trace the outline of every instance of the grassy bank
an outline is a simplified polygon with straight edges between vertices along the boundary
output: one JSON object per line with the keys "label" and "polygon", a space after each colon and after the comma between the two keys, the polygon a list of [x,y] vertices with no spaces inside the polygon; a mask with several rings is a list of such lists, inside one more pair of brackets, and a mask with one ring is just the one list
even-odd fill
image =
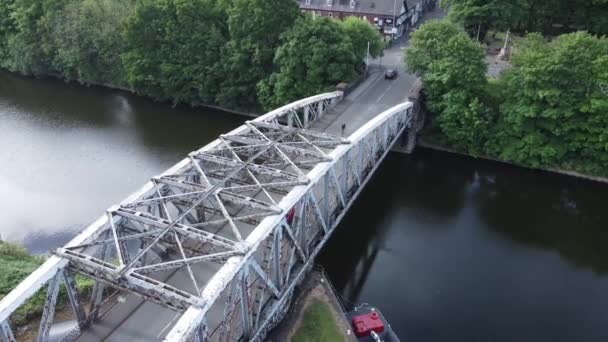
{"label": "grassy bank", "polygon": [[294,342],[328,342],[343,341],[344,338],[339,329],[336,321],[330,309],[329,305],[319,300],[315,300],[305,311],[301,325],[296,332],[292,340]]}
{"label": "grassy bank", "polygon": [[[0,300],[5,296],[45,261],[46,257],[30,255],[23,246],[0,241]],[[46,289],[43,288],[15,312],[11,317],[12,324],[16,326],[22,326],[40,316],[42,313],[46,295]],[[89,294],[94,284],[93,280],[78,276],[76,279],[78,289],[82,297]],[[68,301],[67,294],[63,286],[59,295],[58,308],[62,308]]]}

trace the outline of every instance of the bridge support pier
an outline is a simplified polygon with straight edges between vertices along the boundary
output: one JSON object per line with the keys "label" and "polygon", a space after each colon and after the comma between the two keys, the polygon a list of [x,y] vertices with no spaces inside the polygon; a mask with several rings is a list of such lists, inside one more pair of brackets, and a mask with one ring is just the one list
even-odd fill
{"label": "bridge support pier", "polygon": [[412,102],[412,114],[409,126],[403,133],[400,140],[395,145],[392,149],[392,151],[408,154],[411,154],[414,150],[417,143],[418,133],[424,126],[426,113],[425,112],[422,105],[422,84],[420,80],[417,80],[408,97],[408,101]]}

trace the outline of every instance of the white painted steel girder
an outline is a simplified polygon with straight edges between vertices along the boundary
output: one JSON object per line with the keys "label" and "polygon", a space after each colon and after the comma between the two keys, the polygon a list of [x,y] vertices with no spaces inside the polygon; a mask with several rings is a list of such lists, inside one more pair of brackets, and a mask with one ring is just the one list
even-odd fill
{"label": "white painted steel girder", "polygon": [[[185,266],[193,277],[190,265],[201,262],[226,260],[226,264],[252,250],[244,227],[259,223],[266,217],[280,215],[284,209],[276,204],[295,187],[307,184],[311,181],[304,174],[317,164],[329,161],[327,154],[331,149],[349,142],[341,138],[305,130],[309,124],[342,99],[342,92],[333,92],[304,99],[277,109],[243,125],[191,154],[123,201],[120,205],[113,207],[52,256],[47,261],[0,301],[0,321],[5,335],[11,314],[35,293],[51,282],[55,283],[58,276],[67,267],[111,285],[137,293],[173,308],[182,308],[184,304],[202,307],[207,304],[199,293],[189,293],[143,275]],[[295,127],[287,127],[279,124],[290,120],[301,124]],[[222,170],[205,170],[213,163]],[[140,248],[133,250],[133,242],[140,241]],[[257,269],[256,274],[269,273],[263,269]],[[169,258],[160,255],[165,251],[170,254]],[[255,232],[255,226],[247,228]],[[200,334],[205,333],[201,326]]]}
{"label": "white painted steel girder", "polygon": [[[275,275],[283,273],[286,277],[267,286],[274,293],[279,292],[280,297],[257,303],[247,303],[249,313],[258,312],[253,327],[249,316],[243,317],[239,325],[242,335],[235,337],[255,341],[262,340],[268,330],[279,321],[296,286],[312,266],[314,259],[352,204],[395,143],[399,141],[403,131],[410,126],[412,103],[406,102],[390,109],[377,116],[349,137],[350,144],[338,146],[327,154],[332,161],[316,165],[307,175],[311,183],[296,187],[277,204],[283,209],[283,214],[266,217],[245,240],[251,248],[244,254],[230,258],[201,292],[206,306],[189,308],[166,337],[165,341],[189,341],[203,324],[210,324],[206,317],[216,305],[225,308],[236,304],[236,299],[223,305],[220,299],[225,298],[233,286],[240,287],[240,291],[247,291],[241,283],[246,269],[258,270],[259,256],[265,247],[278,236],[282,236],[283,242],[271,244],[286,246],[287,253],[275,251],[272,271]],[[205,339],[211,341],[222,340],[213,332],[218,328],[205,325]],[[300,210],[291,223],[287,223],[287,218],[296,207]],[[234,324],[226,317],[221,324],[228,325]],[[285,272],[275,265],[287,265]]]}

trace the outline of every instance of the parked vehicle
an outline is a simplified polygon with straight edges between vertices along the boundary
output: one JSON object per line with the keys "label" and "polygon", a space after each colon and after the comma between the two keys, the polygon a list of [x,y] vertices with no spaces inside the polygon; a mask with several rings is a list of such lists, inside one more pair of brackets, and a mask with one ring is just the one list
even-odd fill
{"label": "parked vehicle", "polygon": [[384,75],[385,79],[390,79],[388,80],[396,79],[398,75],[398,71],[395,69],[390,69],[386,70]]}

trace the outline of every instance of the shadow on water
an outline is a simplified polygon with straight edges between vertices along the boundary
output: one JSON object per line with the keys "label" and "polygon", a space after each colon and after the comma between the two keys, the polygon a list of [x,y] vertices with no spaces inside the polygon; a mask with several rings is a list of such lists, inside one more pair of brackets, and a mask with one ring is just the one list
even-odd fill
{"label": "shadow on water", "polygon": [[488,227],[502,236],[520,244],[540,249],[556,251],[561,257],[579,267],[590,269],[599,274],[606,274],[608,270],[608,257],[606,219],[605,205],[608,201],[608,185],[585,181],[570,177],[510,167],[489,162],[483,173],[488,175],[481,178],[478,202],[481,218]]}
{"label": "shadow on water", "polygon": [[608,336],[604,321],[608,314],[608,298],[603,294],[608,284],[607,270],[608,249],[603,248],[608,236],[603,223],[608,222],[608,214],[602,206],[608,202],[608,186],[501,164],[420,149],[412,156],[390,155],[353,206],[328,243],[318,260],[342,296],[353,302],[369,302],[380,307],[402,339],[421,341],[604,341]]}
{"label": "shadow on water", "polygon": [[103,212],[109,205],[116,203],[141,186],[152,176],[157,175],[195,150],[241,124],[247,118],[213,110],[181,106],[173,107],[167,103],[159,103],[126,92],[97,87],[85,87],[52,79],[37,79],[18,76],[0,71],[0,166],[0,204],[6,211],[1,231],[3,238],[24,243],[31,252],[40,253],[59,246]]}
{"label": "shadow on water", "polygon": [[389,248],[382,243],[386,227],[384,222],[397,211],[404,210],[422,220],[432,223],[434,228],[443,229],[449,227],[448,223],[461,211],[464,204],[466,186],[473,180],[474,172],[450,171],[454,166],[450,158],[429,158],[425,155],[417,154],[412,157],[391,154],[384,162],[352,207],[322,252],[319,261],[331,275],[337,290],[346,290],[345,295],[352,300],[358,297],[361,288],[379,250]]}

